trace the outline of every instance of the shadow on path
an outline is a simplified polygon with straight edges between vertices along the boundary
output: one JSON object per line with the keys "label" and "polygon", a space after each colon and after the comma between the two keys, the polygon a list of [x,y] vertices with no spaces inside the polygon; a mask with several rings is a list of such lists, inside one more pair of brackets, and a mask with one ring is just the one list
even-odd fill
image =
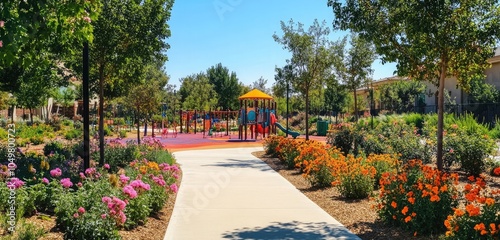
{"label": "shadow on path", "polygon": [[304,240],[335,239],[359,239],[346,230],[342,229],[337,226],[329,225],[324,222],[314,222],[306,223],[295,221],[290,222],[275,222],[271,225],[265,227],[247,228],[237,229],[232,232],[224,233],[222,237],[225,239],[246,240],[269,240],[273,239],[288,240]]}
{"label": "shadow on path", "polygon": [[266,164],[259,160],[244,160],[232,159],[228,159],[223,162],[218,162],[211,164],[206,164],[201,166],[205,166],[219,167],[236,168],[250,168],[259,170],[264,172],[273,171],[273,169],[271,168]]}

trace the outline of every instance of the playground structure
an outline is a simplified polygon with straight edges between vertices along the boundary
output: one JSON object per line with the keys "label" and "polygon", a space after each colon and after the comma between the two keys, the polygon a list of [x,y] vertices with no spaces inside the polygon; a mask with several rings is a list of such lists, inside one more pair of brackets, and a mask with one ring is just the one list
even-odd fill
{"label": "playground structure", "polygon": [[[277,128],[289,134],[294,138],[300,135],[298,132],[294,132],[286,129],[277,122],[276,115],[277,104],[272,97],[256,89],[255,89],[239,97],[240,102],[239,121],[239,140],[256,140],[260,133],[264,139],[266,135],[276,134]],[[250,138],[248,138],[248,131],[250,134]]]}
{"label": "playground structure", "polygon": [[203,138],[208,136],[213,137],[222,137],[227,136],[231,139],[233,134],[237,131],[239,140],[257,140],[258,136],[264,138],[272,134],[276,134],[278,128],[282,131],[289,134],[294,138],[298,137],[300,134],[285,128],[277,122],[276,114],[277,104],[272,97],[256,89],[255,89],[239,97],[240,105],[240,110],[236,111],[226,110],[211,110],[207,111],[199,110],[180,110],[173,113],[179,116],[173,116],[171,121],[166,120],[166,126],[162,130],[162,138],[167,138],[171,133],[174,138],[178,133],[194,133],[203,132]]}
{"label": "playground structure", "polygon": [[185,110],[179,110],[179,127],[181,133],[192,133],[196,134],[199,132],[203,132],[203,137],[211,136],[212,137],[219,135],[220,136],[229,136],[231,139],[232,132],[237,129],[237,125],[236,118],[239,111],[232,111],[228,110],[224,111],[217,110],[213,111]]}

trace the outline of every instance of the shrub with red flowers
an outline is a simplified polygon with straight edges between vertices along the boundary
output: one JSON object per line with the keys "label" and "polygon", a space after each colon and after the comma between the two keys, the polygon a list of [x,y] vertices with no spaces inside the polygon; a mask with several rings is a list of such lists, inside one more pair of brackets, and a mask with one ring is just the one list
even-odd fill
{"label": "shrub with red flowers", "polygon": [[444,221],[458,203],[456,186],[458,178],[456,174],[451,174],[443,173],[429,166],[423,165],[421,161],[412,160],[403,166],[399,174],[387,173],[383,174],[380,183],[380,193],[378,199],[377,210],[380,217],[384,222],[398,226],[415,234],[423,234],[440,233],[445,231]]}
{"label": "shrub with red flowers", "polygon": [[500,206],[499,202],[500,198],[500,190],[487,187],[483,179],[479,177],[476,178],[472,176],[468,178],[472,183],[466,184],[462,193],[463,195],[463,203],[460,208],[455,208],[453,214],[450,214],[444,222],[447,231],[445,235],[445,239],[499,239],[500,235],[499,231],[500,229]]}

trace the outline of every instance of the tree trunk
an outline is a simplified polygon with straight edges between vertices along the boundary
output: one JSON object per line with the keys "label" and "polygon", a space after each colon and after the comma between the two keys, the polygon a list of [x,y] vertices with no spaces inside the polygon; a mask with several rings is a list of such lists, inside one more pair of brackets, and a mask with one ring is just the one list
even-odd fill
{"label": "tree trunk", "polygon": [[354,112],[355,120],[357,123],[358,119],[358,114],[357,101],[357,97],[356,90],[355,87],[353,91],[354,103]]}
{"label": "tree trunk", "polygon": [[442,171],[443,169],[443,141],[444,119],[444,85],[446,74],[446,64],[442,63],[440,76],[438,90],[438,114],[437,137],[437,166],[438,170]]}
{"label": "tree trunk", "polygon": [[30,121],[33,126],[33,119],[32,108],[29,108],[30,112]]}
{"label": "tree trunk", "polygon": [[140,123],[138,115],[139,109],[138,107],[137,112],[135,117],[137,124],[136,123],[137,127],[137,141],[139,145],[140,143]]}
{"label": "tree trunk", "polygon": [[99,73],[100,76],[99,81],[99,109],[98,113],[99,117],[99,148],[100,153],[99,166],[103,166],[104,164],[104,133],[104,66],[100,66]]}
{"label": "tree trunk", "polygon": [[144,132],[144,136],[147,136],[147,121],[145,118]]}
{"label": "tree trunk", "polygon": [[305,110],[305,128],[306,126],[305,132],[306,136],[306,140],[309,140],[309,121],[308,123],[309,117],[309,90],[306,90],[306,94],[305,99],[306,103]]}

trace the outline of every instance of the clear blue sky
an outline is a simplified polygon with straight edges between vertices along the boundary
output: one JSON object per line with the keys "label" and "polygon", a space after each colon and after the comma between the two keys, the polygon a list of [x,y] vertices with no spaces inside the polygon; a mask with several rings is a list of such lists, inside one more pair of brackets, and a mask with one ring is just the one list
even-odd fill
{"label": "clear blue sky", "polygon": [[[280,21],[288,22],[291,18],[296,22],[302,22],[307,29],[315,19],[327,21],[327,26],[332,27],[333,16],[332,9],[328,7],[326,0],[224,0],[177,0],[174,4],[170,21],[171,37],[166,41],[171,45],[167,53],[169,60],[166,64],[166,70],[170,78],[169,83],[176,85],[178,89],[180,85],[179,79],[188,75],[205,71],[210,67],[220,62],[230,70],[236,72],[240,82],[248,85],[262,77],[268,80],[268,88],[274,83],[275,66],[282,67],[291,55],[272,39],[272,34],[282,35]],[[382,65],[377,59],[373,66],[374,70],[373,79],[378,79],[392,76],[395,69],[395,63]],[[330,35],[331,40],[338,40],[346,34],[332,31]]]}

